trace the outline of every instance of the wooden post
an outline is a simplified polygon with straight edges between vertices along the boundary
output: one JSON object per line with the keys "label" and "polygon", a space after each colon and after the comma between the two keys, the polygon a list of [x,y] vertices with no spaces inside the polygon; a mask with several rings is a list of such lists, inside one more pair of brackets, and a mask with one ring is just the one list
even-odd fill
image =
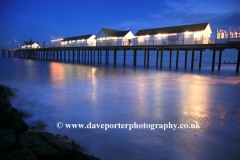
{"label": "wooden post", "polygon": [[93,50],[94,52],[94,65],[95,63],[95,50]]}
{"label": "wooden post", "polygon": [[85,51],[85,64],[87,62],[86,53],[86,48]]}
{"label": "wooden post", "polygon": [[193,70],[194,64],[194,50],[192,50],[192,55],[191,66],[191,70]]}
{"label": "wooden post", "polygon": [[160,67],[162,70],[163,58],[163,50],[161,50],[161,54]]}
{"label": "wooden post", "polygon": [[78,61],[80,64],[81,60],[81,50],[79,48],[79,61]]}
{"label": "wooden post", "polygon": [[178,65],[179,57],[179,50],[177,50],[176,63],[176,69],[178,69]]}
{"label": "wooden post", "polygon": [[149,67],[149,49],[147,52],[147,67]]}
{"label": "wooden post", "polygon": [[66,48],[64,51],[64,62],[66,62]]}
{"label": "wooden post", "polygon": [[170,57],[169,68],[171,68],[172,55],[172,50],[170,50]]}
{"label": "wooden post", "polygon": [[79,56],[78,51],[80,50],[75,50],[77,51],[76,54],[76,61],[78,64],[78,54]]}
{"label": "wooden post", "polygon": [[105,60],[105,65],[107,65],[108,64],[107,59],[107,51],[106,49]]}
{"label": "wooden post", "polygon": [[75,50],[73,48],[73,63],[75,63]]}
{"label": "wooden post", "polygon": [[219,61],[218,66],[218,70],[220,70],[221,66],[221,62],[222,54],[222,50],[220,50],[219,55]]}
{"label": "wooden post", "polygon": [[144,68],[146,65],[146,51],[145,49],[144,56]]}
{"label": "wooden post", "polygon": [[126,62],[126,50],[124,50],[124,60],[123,65],[125,68]]}
{"label": "wooden post", "polygon": [[77,63],[80,63],[80,49],[78,49],[77,52]]}
{"label": "wooden post", "polygon": [[[55,51],[53,49],[50,53],[50,61],[53,60],[54,62],[54,60],[55,56],[54,58],[55,54]],[[52,53],[52,54],[51,55],[51,53]]]}
{"label": "wooden post", "polygon": [[60,51],[60,60],[62,63],[62,48]]}
{"label": "wooden post", "polygon": [[99,54],[100,50],[98,48],[98,65],[100,62],[100,54],[99,56],[100,52]]}
{"label": "wooden post", "polygon": [[213,54],[212,65],[212,71],[214,71],[215,61],[215,50],[213,50]]}
{"label": "wooden post", "polygon": [[187,49],[185,52],[185,64],[184,68],[186,69],[187,65]]}
{"label": "wooden post", "polygon": [[137,59],[137,50],[134,50],[134,57],[133,66],[136,67]]}
{"label": "wooden post", "polygon": [[69,60],[68,60],[70,64],[70,58],[71,60],[70,55],[70,50],[71,52],[70,48],[68,51],[69,55]]}
{"label": "wooden post", "polygon": [[92,63],[92,48],[91,50],[91,65]]}
{"label": "wooden post", "polygon": [[89,48],[88,50],[88,64],[89,62]]}
{"label": "wooden post", "polygon": [[84,50],[82,50],[82,64],[84,61],[83,62],[84,57]]}
{"label": "wooden post", "polygon": [[199,69],[201,69],[202,59],[202,50],[200,50],[200,56],[199,65]]}
{"label": "wooden post", "polygon": [[117,60],[117,52],[118,51],[114,50],[114,66],[116,66]]}
{"label": "wooden post", "polygon": [[238,51],[238,56],[236,69],[236,73],[240,72],[239,71],[240,58],[240,48]]}
{"label": "wooden post", "polygon": [[81,50],[79,48],[79,61],[78,61],[80,64],[80,58],[81,60],[80,54],[81,56],[80,52],[81,54]]}
{"label": "wooden post", "polygon": [[102,48],[100,51],[100,65],[102,61]]}
{"label": "wooden post", "polygon": [[158,67],[158,60],[159,54],[159,50],[157,50],[157,52],[156,63],[156,67]]}

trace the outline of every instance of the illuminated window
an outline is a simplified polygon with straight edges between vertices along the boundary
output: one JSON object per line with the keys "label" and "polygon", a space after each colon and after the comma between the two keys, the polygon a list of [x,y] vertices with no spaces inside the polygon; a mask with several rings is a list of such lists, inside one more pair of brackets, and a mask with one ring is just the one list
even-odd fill
{"label": "illuminated window", "polygon": [[224,33],[222,31],[221,35],[221,39],[224,39]]}
{"label": "illuminated window", "polygon": [[144,38],[143,37],[139,37],[139,42],[144,42]]}
{"label": "illuminated window", "polygon": [[220,39],[220,33],[217,33],[217,39]]}
{"label": "illuminated window", "polygon": [[225,38],[228,38],[228,34],[225,34]]}
{"label": "illuminated window", "polygon": [[234,33],[234,38],[237,38],[237,32]]}
{"label": "illuminated window", "polygon": [[202,33],[200,32],[195,32],[194,35],[194,40],[202,40]]}
{"label": "illuminated window", "polygon": [[230,38],[233,38],[233,33],[231,31],[230,36]]}

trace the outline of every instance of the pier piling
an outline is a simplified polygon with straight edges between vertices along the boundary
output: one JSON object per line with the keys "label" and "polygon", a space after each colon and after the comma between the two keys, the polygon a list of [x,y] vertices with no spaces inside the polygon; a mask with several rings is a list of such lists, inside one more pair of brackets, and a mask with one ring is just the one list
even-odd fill
{"label": "pier piling", "polygon": [[201,70],[202,58],[202,50],[200,50],[200,54],[199,65],[199,70]]}
{"label": "pier piling", "polygon": [[114,50],[114,66],[116,66],[117,56],[117,50]]}
{"label": "pier piling", "polygon": [[162,70],[163,58],[163,50],[161,50],[161,54],[160,67]]}
{"label": "pier piling", "polygon": [[214,71],[215,61],[215,50],[213,50],[213,54],[212,63],[212,71]]}
{"label": "pier piling", "polygon": [[176,61],[176,69],[178,69],[178,65],[179,55],[179,50],[177,50]]}
{"label": "pier piling", "polygon": [[172,56],[172,50],[170,50],[170,59],[169,64],[169,68],[171,68]]}
{"label": "pier piling", "polygon": [[147,67],[149,67],[149,50],[147,50]]}
{"label": "pier piling", "polygon": [[137,50],[134,50],[134,55],[133,66],[136,67],[137,57]]}
{"label": "pier piling", "polygon": [[219,57],[218,70],[220,70],[221,66],[221,62],[222,54],[222,50],[220,50],[219,53]]}
{"label": "pier piling", "polygon": [[192,50],[192,54],[191,65],[191,70],[193,70],[194,64],[194,50]]}
{"label": "pier piling", "polygon": [[238,51],[238,56],[236,69],[236,73],[240,72],[239,71],[240,58],[240,48]]}
{"label": "pier piling", "polygon": [[146,65],[146,50],[143,51],[145,51],[144,54],[144,68]]}

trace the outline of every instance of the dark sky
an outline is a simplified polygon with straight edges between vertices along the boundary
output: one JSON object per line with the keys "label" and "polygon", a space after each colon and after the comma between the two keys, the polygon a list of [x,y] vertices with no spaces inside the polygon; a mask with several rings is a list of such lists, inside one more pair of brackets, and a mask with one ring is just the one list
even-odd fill
{"label": "dark sky", "polygon": [[0,10],[1,21],[0,30],[0,47],[18,47],[18,44],[23,44],[23,41],[28,41],[31,37],[34,41],[38,41],[41,46],[43,41],[46,41],[46,46],[51,44],[50,40],[52,39],[91,34],[97,35],[101,28],[107,28],[119,30],[131,30],[135,34],[138,30],[143,29],[164,27],[209,22],[213,32],[214,37],[216,33],[216,28],[228,29],[230,25],[232,29],[236,29],[240,28],[240,0],[181,0],[183,1],[175,0],[108,0],[63,0],[65,1],[57,0],[0,0],[1,9]]}

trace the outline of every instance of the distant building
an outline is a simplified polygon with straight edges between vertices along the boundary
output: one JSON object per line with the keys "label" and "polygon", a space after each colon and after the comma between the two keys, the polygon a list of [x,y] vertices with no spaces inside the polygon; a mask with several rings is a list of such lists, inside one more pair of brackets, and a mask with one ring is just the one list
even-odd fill
{"label": "distant building", "polygon": [[133,33],[130,31],[124,31],[114,30],[110,29],[102,28],[99,32],[96,37],[97,42],[97,46],[121,46],[132,45],[132,40],[134,37]]}
{"label": "distant building", "polygon": [[198,24],[186,25],[169,27],[159,28],[147,29],[143,30],[139,30],[135,35],[137,37],[138,45],[174,45],[195,44],[207,44],[211,43],[210,38],[212,31],[210,27],[209,23],[201,23],[203,24]]}
{"label": "distant building", "polygon": [[28,48],[39,48],[40,47],[38,43],[39,42],[33,42],[31,38],[30,41],[24,41],[24,44],[22,46],[23,49]]}
{"label": "distant building", "polygon": [[64,38],[61,42],[61,46],[66,47],[84,46],[96,46],[96,41],[95,37],[97,37],[93,34],[88,34],[90,35],[85,35],[73,37]]}
{"label": "distant building", "polygon": [[233,29],[235,30],[231,30],[231,27],[229,27],[229,30],[225,30],[219,29],[219,31],[217,27],[216,33],[217,31],[216,43],[225,43],[229,42],[240,41],[240,32],[239,28],[238,30]]}

